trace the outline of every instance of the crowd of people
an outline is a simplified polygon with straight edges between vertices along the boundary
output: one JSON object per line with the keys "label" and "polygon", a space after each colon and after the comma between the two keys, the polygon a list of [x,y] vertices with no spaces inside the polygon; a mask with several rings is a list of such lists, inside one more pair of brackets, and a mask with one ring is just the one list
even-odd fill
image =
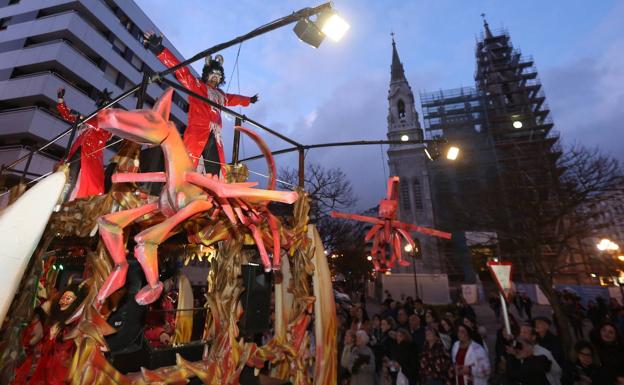
{"label": "crowd of people", "polygon": [[[511,299],[509,306],[519,307],[516,318],[509,312],[511,334],[506,332],[501,316],[498,330],[487,330],[480,324],[474,309],[461,297],[454,307],[445,308],[425,305],[420,299],[408,297],[402,301],[395,301],[387,292],[386,297],[377,313],[370,317],[365,303],[339,302],[339,383],[343,385],[479,385],[495,384],[556,385],[624,385],[624,345],[621,338],[623,309],[616,301],[611,303],[598,299],[583,314],[580,320],[590,319],[592,327],[588,335],[571,320],[576,340],[572,352],[565,352],[552,318],[532,315],[533,304],[525,293]],[[562,299],[567,313],[572,309],[580,309],[577,299],[562,293]],[[500,316],[500,308],[491,305],[496,315]],[[495,334],[495,338],[488,338],[488,333]]]}

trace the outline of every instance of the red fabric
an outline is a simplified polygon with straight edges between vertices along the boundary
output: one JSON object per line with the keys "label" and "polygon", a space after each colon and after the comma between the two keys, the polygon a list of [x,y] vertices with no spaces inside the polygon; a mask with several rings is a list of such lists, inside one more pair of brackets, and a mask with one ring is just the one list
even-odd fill
{"label": "red fabric", "polygon": [[[73,341],[62,341],[62,337],[60,336],[55,339],[45,338],[42,342],[41,351],[41,355],[34,373],[27,385],[64,385],[68,373],[72,358],[74,349]],[[49,329],[45,335],[49,337]]]}
{"label": "red fabric", "polygon": [[[81,148],[80,161],[80,172],[74,193],[72,194],[74,198],[81,198],[104,193],[104,185],[103,148],[112,134],[98,128],[97,118],[93,118],[82,124],[85,128],[72,145],[66,159],[70,159],[79,148]],[[71,123],[76,121],[78,117],[71,115],[69,109],[64,102],[57,103],[57,110],[65,120]]]}
{"label": "red fabric", "polygon": [[28,377],[31,371],[33,361],[33,357],[36,353],[36,347],[30,345],[30,342],[33,337],[33,335],[39,321],[38,320],[30,323],[27,328],[22,331],[21,338],[21,342],[23,347],[25,351],[26,357],[20,366],[16,369],[14,378],[11,384],[14,385],[24,385],[27,383]]}
{"label": "red fabric", "polygon": [[[187,150],[191,156],[194,166],[197,166],[198,161],[207,143],[211,129],[218,130],[215,134],[221,165],[221,171],[223,176],[225,171],[224,166],[225,161],[223,151],[223,147],[220,141],[220,132],[222,124],[220,110],[212,107],[206,103],[189,95],[188,126],[184,133],[183,139]],[[230,106],[249,106],[251,98],[246,96],[225,93],[220,89],[206,84],[199,79],[195,78],[187,67],[183,67],[175,70],[175,76],[182,85],[192,91],[208,98],[212,101],[221,105]],[[181,62],[174,56],[172,52],[165,48],[157,57],[166,66],[170,68]]]}
{"label": "red fabric", "polygon": [[[457,353],[456,358],[456,366],[463,366],[468,349],[468,347],[464,348],[460,347]],[[460,373],[456,373],[457,379],[457,385],[472,385],[472,382],[470,381],[466,384],[464,381],[464,377],[465,376]]]}

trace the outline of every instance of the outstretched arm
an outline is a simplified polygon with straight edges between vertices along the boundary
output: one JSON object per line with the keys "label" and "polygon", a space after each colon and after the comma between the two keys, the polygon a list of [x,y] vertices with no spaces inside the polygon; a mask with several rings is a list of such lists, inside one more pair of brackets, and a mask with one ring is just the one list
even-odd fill
{"label": "outstretched arm", "polygon": [[65,103],[64,100],[65,89],[60,87],[57,91],[58,102],[56,106],[57,110],[63,119],[71,123],[75,122],[78,116],[71,114],[71,110],[70,110]]}
{"label": "outstretched arm", "polygon": [[230,94],[225,94],[226,98],[226,106],[249,106],[249,104],[253,104],[253,103],[257,102],[258,98],[257,94],[251,97],[243,96],[244,95]]}
{"label": "outstretched arm", "polygon": [[[153,52],[156,56],[166,67],[170,68],[179,64],[180,62],[171,51],[162,45],[162,37],[152,32],[146,32],[143,36],[143,43],[146,48]],[[178,69],[174,73],[176,78],[185,87],[197,92],[199,87],[199,80],[194,77],[186,65]]]}

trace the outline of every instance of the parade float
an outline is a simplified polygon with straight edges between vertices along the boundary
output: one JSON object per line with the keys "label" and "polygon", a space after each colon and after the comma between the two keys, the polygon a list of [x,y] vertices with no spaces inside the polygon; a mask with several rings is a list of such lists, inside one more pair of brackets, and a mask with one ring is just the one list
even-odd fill
{"label": "parade float", "polygon": [[[69,146],[63,163],[29,187],[21,182],[10,190],[10,205],[0,213],[2,283],[0,295],[3,339],[0,343],[0,383],[12,384],[128,385],[133,384],[233,384],[258,383],[258,374],[275,384],[335,384],[337,379],[336,311],[330,271],[321,238],[308,216],[310,202],[303,188],[304,151],[328,146],[394,143],[390,141],[363,141],[304,145],[226,107],[230,105],[254,103],[259,98],[226,94],[218,88],[224,77],[223,58],[210,56],[221,50],[296,21],[295,34],[315,47],[324,38],[309,18],[318,14],[316,22],[335,20],[329,3],[313,8],[307,8],[267,24],[247,34],[201,52],[186,61],[177,61],[154,34],[145,34],[145,44],[169,68],[157,74],[144,74],[142,82],[113,99],[105,89],[95,111],[87,116],[73,116],[63,100],[64,90],[58,90],[58,111],[72,126],[50,143],[69,135]],[[410,230],[447,238],[449,234],[396,221],[397,177],[389,180],[387,199],[381,202],[379,219],[336,213],[347,219],[363,220],[374,224],[365,240],[374,239],[377,269],[400,260],[400,236],[413,245]],[[289,191],[277,191],[275,159],[262,137],[251,125],[294,146],[276,153],[299,152],[299,188]],[[262,154],[247,160],[265,158],[268,172],[266,187],[247,181],[247,167],[238,158],[239,134],[250,137]],[[187,95],[194,104],[193,128],[181,135],[169,117],[174,90]],[[155,331],[165,346],[158,350],[146,345],[145,310],[159,301],[168,332]],[[232,162],[226,165],[221,135],[220,111],[236,118]],[[159,147],[165,160],[165,171],[141,172],[140,152],[147,147]],[[198,263],[205,269],[203,292],[198,297],[181,268]],[[169,87],[151,108],[143,108],[146,87],[155,81]],[[216,141],[217,166],[202,168],[207,141]],[[110,187],[103,178],[102,150],[114,145],[115,153],[108,166]],[[193,78],[186,66],[203,58],[205,62],[203,77]],[[137,96],[137,109],[130,111],[114,108],[121,99]],[[263,298],[253,298],[254,286],[265,279]],[[264,305],[260,316],[250,307]],[[385,260],[385,248],[389,248],[393,258]],[[173,73],[180,83],[165,77]]]}

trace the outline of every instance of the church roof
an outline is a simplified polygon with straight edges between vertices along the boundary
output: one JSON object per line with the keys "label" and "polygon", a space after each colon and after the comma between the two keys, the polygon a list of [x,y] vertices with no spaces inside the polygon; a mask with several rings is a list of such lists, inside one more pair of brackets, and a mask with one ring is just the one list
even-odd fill
{"label": "church roof", "polygon": [[403,66],[399,58],[394,37],[392,39],[392,47],[393,51],[392,53],[391,76],[391,82],[406,80]]}

